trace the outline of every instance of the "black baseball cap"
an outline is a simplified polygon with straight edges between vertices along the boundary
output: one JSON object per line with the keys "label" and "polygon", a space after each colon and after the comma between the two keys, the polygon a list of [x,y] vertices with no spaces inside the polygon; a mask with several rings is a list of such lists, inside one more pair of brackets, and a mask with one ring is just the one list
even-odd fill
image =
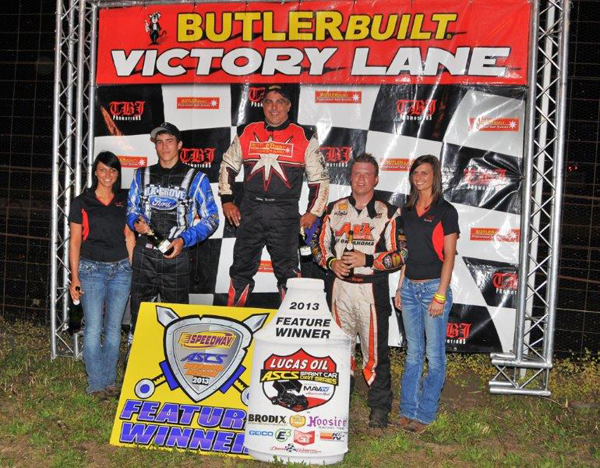
{"label": "black baseball cap", "polygon": [[179,129],[174,125],[168,122],[164,122],[158,126],[153,129],[150,134],[152,140],[154,140],[159,132],[164,132],[175,136],[178,141],[181,141],[181,133]]}
{"label": "black baseball cap", "polygon": [[265,99],[267,95],[267,94],[273,91],[278,93],[280,94],[290,102],[291,102],[291,90],[287,86],[279,84],[273,84],[267,86],[265,92]]}

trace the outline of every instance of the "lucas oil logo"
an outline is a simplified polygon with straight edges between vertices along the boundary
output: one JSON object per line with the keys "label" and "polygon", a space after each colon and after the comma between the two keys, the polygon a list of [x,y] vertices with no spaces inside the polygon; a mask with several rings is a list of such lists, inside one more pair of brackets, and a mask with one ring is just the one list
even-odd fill
{"label": "lucas oil logo", "polygon": [[267,358],[261,371],[260,378],[265,396],[275,405],[281,406],[295,412],[299,412],[320,406],[328,402],[333,396],[339,381],[337,365],[330,356],[319,357],[313,356],[301,349],[290,355],[281,356],[273,354]]}
{"label": "lucas oil logo", "polygon": [[156,387],[166,383],[172,391],[179,388],[195,402],[203,400],[217,391],[224,393],[233,388],[240,392],[242,401],[247,404],[249,391],[248,385],[240,379],[246,369],[242,364],[252,340],[253,334],[264,326],[268,314],[254,314],[242,322],[232,319],[208,315],[180,317],[169,307],[156,306],[158,322],[165,328],[163,344],[164,348],[165,360],[159,364],[162,374],[142,379],[135,386],[136,397],[147,400],[154,392]]}

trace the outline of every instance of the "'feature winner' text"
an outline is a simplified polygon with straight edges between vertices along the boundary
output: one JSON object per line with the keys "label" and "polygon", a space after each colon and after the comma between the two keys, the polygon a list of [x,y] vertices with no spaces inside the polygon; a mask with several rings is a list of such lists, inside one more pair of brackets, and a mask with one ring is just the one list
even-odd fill
{"label": "'feature winner' text", "polygon": [[297,317],[278,317],[276,323],[275,335],[279,337],[298,338],[328,339],[330,335],[330,331],[331,319]]}

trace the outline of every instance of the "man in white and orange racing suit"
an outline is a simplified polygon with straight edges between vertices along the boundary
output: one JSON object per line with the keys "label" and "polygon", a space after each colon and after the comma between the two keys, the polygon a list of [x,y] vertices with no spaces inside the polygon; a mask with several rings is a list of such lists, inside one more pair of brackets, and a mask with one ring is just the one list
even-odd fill
{"label": "man in white and orange racing suit", "polygon": [[[332,314],[343,330],[355,340],[357,333],[360,337],[363,360],[363,375],[369,386],[368,401],[371,411],[369,423],[371,427],[385,428],[392,403],[392,397],[388,340],[388,326],[391,309],[388,279],[389,272],[400,268],[404,263],[407,253],[402,223],[397,207],[377,198],[374,189],[378,182],[378,163],[369,153],[354,158],[351,168],[351,196],[337,200],[329,205],[323,220],[321,232],[313,243],[313,255],[317,263],[331,272],[328,293]],[[350,232],[353,239],[354,251],[348,251],[347,247]],[[354,358],[351,365],[354,370]]]}
{"label": "man in white and orange racing suit", "polygon": [[[272,85],[267,88],[262,104],[266,120],[251,123],[239,129],[239,133],[223,156],[219,178],[219,189],[224,215],[228,222],[238,227],[230,272],[231,283],[228,298],[228,306],[244,306],[254,286],[254,277],[259,267],[262,250],[265,244],[270,255],[280,294],[283,298],[287,279],[300,276],[298,265],[298,244],[300,227],[310,228],[325,209],[328,197],[329,177],[315,131],[295,124],[288,119],[291,104],[289,89],[282,85]],[[234,203],[233,182],[244,166],[244,193],[240,208]],[[305,174],[309,190],[309,202],[305,213],[300,217],[298,203]]]}

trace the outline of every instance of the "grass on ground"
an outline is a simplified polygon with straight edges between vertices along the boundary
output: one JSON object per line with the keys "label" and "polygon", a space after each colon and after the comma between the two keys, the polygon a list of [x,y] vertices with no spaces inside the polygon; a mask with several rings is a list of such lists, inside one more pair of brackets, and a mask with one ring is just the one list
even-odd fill
{"label": "grass on ground", "polygon": [[[599,467],[600,461],[600,362],[597,356],[588,355],[584,359],[558,361],[551,375],[552,398],[489,395],[487,383],[494,373],[488,356],[451,354],[448,360],[448,375],[437,422],[425,433],[418,436],[400,431],[392,422],[399,416],[395,407],[388,430],[369,429],[365,387],[360,385],[352,398],[349,451],[340,467]],[[67,359],[49,360],[49,332],[46,328],[24,323],[7,323],[0,320],[0,454],[0,466],[47,467],[142,467],[165,466],[192,467],[249,467],[274,466],[258,462],[233,458],[201,457],[194,453],[112,447],[108,443],[117,402],[113,400],[100,402],[85,394],[86,379],[83,363]],[[393,352],[393,386],[398,389],[404,358],[403,352]],[[397,390],[393,406],[397,407]]]}

